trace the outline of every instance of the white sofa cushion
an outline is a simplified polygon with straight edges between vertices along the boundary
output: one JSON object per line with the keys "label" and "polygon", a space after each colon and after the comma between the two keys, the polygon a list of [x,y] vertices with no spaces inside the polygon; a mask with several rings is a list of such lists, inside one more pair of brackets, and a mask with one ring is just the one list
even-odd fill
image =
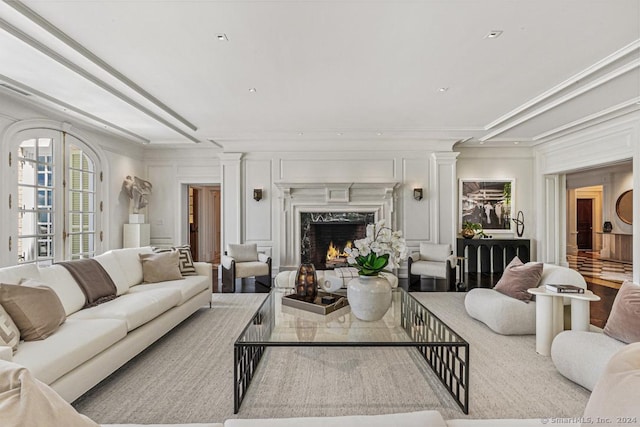
{"label": "white sofa cushion", "polygon": [[246,262],[236,263],[236,278],[242,278],[256,276],[263,276],[269,274],[269,268],[268,264],[256,261],[254,262]]}
{"label": "white sofa cushion", "polygon": [[450,427],[523,427],[544,426],[548,427],[551,422],[557,422],[562,421],[561,425],[564,427],[580,427],[581,423],[577,417],[573,418],[557,418],[551,417],[549,418],[523,419],[465,419],[447,420],[447,426]]}
{"label": "white sofa cushion", "polygon": [[440,244],[424,243],[420,243],[420,249],[419,249],[421,261],[430,261],[443,262],[447,260],[451,254],[451,246],[448,244]]}
{"label": "white sofa cushion", "polygon": [[626,344],[599,332],[575,331],[563,331],[554,338],[551,349],[551,358],[558,371],[565,377],[589,390],[593,390],[597,382],[611,357]]}
{"label": "white sofa cushion", "polygon": [[152,320],[179,303],[182,297],[179,289],[150,289],[145,292],[129,293],[120,296],[115,299],[95,307],[84,309],[73,314],[70,318],[77,319],[118,319],[125,320],[127,324],[127,330],[130,331]]}
{"label": "white sofa cushion", "polygon": [[432,410],[406,413],[358,416],[320,417],[288,418],[258,419],[229,419],[224,422],[225,427],[324,427],[328,426],[335,427],[388,427],[392,426],[413,427],[447,427],[446,423],[439,412]]}
{"label": "white sofa cushion", "polygon": [[56,332],[45,340],[21,343],[13,357],[13,361],[30,369],[34,376],[45,383],[49,384],[125,337],[127,332],[126,323],[121,320],[109,319],[81,320],[68,319]]}
{"label": "white sofa cushion", "polygon": [[68,316],[82,309],[86,301],[86,297],[76,282],[67,269],[59,265],[46,266],[39,269],[40,282],[53,289],[61,301],[67,316]]}
{"label": "white sofa cushion", "polygon": [[102,427],[224,427],[224,424],[220,423],[189,423],[187,424],[143,424],[145,425],[137,424],[101,424]]}
{"label": "white sofa cushion", "polygon": [[151,254],[153,252],[151,247],[142,247],[140,248],[129,248],[114,250],[113,253],[115,255],[126,278],[126,284],[130,287],[142,283],[143,279],[143,273],[142,264],[139,258],[139,254]]}
{"label": "white sofa cushion", "polygon": [[129,281],[126,273],[121,266],[119,261],[114,251],[109,251],[95,257],[93,258],[101,265],[111,278],[116,286],[116,295],[121,295],[125,293],[129,290]]}
{"label": "white sofa cushion", "polygon": [[640,425],[640,407],[637,394],[640,387],[640,343],[634,343],[626,346],[615,353],[608,363],[601,377],[593,390],[584,412],[584,418],[597,421],[592,425],[598,426],[613,425]]}
{"label": "white sofa cushion", "polygon": [[228,244],[228,256],[235,259],[236,263],[245,262],[258,261],[258,257],[257,244]]}
{"label": "white sofa cushion", "polygon": [[0,283],[16,285],[20,283],[21,279],[29,278],[31,279],[40,280],[39,269],[35,264],[26,264],[24,265],[19,265],[1,268],[0,271]]}
{"label": "white sofa cushion", "polygon": [[422,260],[413,262],[411,266],[411,270],[410,274],[415,275],[421,275],[433,277],[443,278],[447,278],[447,268],[448,264],[444,262],[438,261],[425,261]]}
{"label": "white sofa cushion", "polygon": [[181,298],[177,305],[182,305],[182,304],[201,292],[206,289],[210,289],[210,281],[208,276],[188,276],[182,279],[148,284],[143,284],[132,287],[129,292],[132,294],[142,292],[146,292],[155,289],[168,289],[180,291]]}
{"label": "white sofa cushion", "polygon": [[87,417],[76,412],[72,406],[65,401],[54,391],[50,387],[35,379],[28,370],[17,364],[0,361],[0,416],[3,427],[20,426],[54,426],[77,427],[98,427],[98,425]]}
{"label": "white sofa cushion", "polygon": [[495,332],[504,335],[516,335],[535,334],[536,313],[535,304],[526,302],[510,297],[492,289],[482,288],[474,288],[468,292],[465,298],[465,308],[469,316],[482,322]]}

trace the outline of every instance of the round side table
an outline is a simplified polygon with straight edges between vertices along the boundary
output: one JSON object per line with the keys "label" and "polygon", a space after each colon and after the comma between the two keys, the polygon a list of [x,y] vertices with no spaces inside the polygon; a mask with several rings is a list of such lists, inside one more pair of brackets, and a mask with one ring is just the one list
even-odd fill
{"label": "round side table", "polygon": [[542,287],[528,289],[527,292],[536,296],[536,352],[545,356],[549,356],[552,342],[556,335],[564,329],[564,308],[563,299],[567,298],[571,300],[571,330],[588,331],[590,322],[590,308],[589,303],[592,301],[599,301],[601,298],[588,289],[583,293],[560,293],[548,291]]}

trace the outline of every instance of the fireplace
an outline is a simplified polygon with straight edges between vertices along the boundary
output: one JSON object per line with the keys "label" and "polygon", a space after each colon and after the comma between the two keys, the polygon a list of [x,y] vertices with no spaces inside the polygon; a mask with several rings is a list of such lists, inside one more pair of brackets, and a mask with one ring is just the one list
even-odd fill
{"label": "fireplace", "polygon": [[375,212],[301,212],[301,261],[313,263],[317,270],[332,269],[347,266],[345,248],[351,246],[354,241],[365,237],[367,224],[375,222]]}

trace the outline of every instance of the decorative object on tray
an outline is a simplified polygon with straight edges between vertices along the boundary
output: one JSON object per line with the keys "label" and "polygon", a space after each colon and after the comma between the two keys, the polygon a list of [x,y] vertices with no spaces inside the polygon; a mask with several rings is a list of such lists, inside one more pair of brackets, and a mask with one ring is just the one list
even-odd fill
{"label": "decorative object on tray", "polygon": [[356,318],[366,321],[373,321],[381,319],[387,311],[391,304],[392,291],[390,281],[379,275],[383,270],[397,268],[400,262],[407,258],[407,250],[405,242],[400,231],[394,231],[385,226],[385,220],[372,224],[367,225],[365,238],[354,242],[355,248],[346,248],[345,250],[348,254],[348,261],[351,266],[357,269],[359,277],[351,280],[347,288],[347,293],[352,312]]}
{"label": "decorative object on tray", "polygon": [[558,293],[584,293],[585,289],[574,285],[552,284],[546,284],[545,287],[547,291]]}
{"label": "decorative object on tray", "polygon": [[318,291],[316,297],[310,301],[305,297],[301,297],[296,294],[290,294],[282,297],[282,303],[283,305],[319,314],[325,315],[331,313],[349,305],[347,298],[343,295],[335,294],[322,291]]}
{"label": "decorative object on tray", "polygon": [[609,221],[605,221],[603,225],[603,231],[604,233],[608,233],[612,232],[613,226],[612,228],[612,223]]}
{"label": "decorative object on tray", "polygon": [[308,301],[313,301],[316,297],[318,293],[318,282],[314,265],[310,263],[304,263],[300,265],[295,281],[296,291],[296,295],[301,298]]}

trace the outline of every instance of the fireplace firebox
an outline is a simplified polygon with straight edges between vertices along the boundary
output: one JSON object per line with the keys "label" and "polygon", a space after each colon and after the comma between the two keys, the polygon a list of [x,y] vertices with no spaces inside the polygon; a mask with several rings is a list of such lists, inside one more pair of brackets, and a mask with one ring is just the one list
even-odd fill
{"label": "fireplace firebox", "polygon": [[371,212],[325,212],[319,213],[305,212],[301,214],[301,261],[312,263],[317,270],[324,270],[347,266],[347,256],[344,249],[352,245],[354,241],[365,237],[367,224],[375,222],[375,214]]}

